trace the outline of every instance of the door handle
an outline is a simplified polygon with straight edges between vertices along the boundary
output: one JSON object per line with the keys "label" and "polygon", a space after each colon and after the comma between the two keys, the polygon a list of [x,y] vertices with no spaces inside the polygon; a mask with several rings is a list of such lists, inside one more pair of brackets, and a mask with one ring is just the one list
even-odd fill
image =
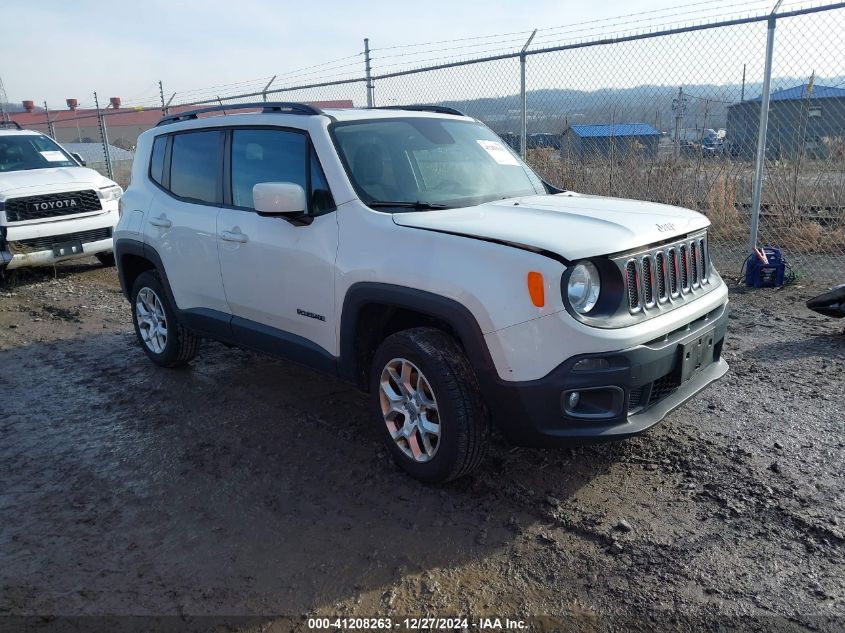
{"label": "door handle", "polygon": [[151,225],[162,228],[169,228],[172,226],[172,222],[163,214],[157,218],[153,218],[149,221]]}
{"label": "door handle", "polygon": [[244,243],[248,242],[248,236],[240,232],[224,231],[220,233],[220,239],[231,242]]}

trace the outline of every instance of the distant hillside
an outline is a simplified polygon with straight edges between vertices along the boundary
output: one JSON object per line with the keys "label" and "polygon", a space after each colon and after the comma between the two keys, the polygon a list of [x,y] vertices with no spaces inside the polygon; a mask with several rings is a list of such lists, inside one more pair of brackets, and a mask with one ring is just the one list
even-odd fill
{"label": "distant hillside", "polygon": [[[545,89],[528,92],[528,131],[559,133],[569,124],[626,122],[648,123],[665,132],[673,131],[675,114],[672,109],[673,100],[678,97],[678,86],[642,85],[623,89],[605,88],[594,91],[584,91],[564,89]],[[690,84],[682,87],[686,100],[686,111],[682,127],[725,128],[728,106],[741,100],[742,86],[738,84]],[[486,122],[498,133],[510,132],[519,133],[521,106],[519,94],[502,97],[442,102]],[[783,77],[772,80],[773,91],[806,83],[806,78]],[[750,83],[745,86],[745,100],[759,97],[763,86],[759,83]],[[817,85],[836,85],[845,83],[845,77],[817,78]]]}

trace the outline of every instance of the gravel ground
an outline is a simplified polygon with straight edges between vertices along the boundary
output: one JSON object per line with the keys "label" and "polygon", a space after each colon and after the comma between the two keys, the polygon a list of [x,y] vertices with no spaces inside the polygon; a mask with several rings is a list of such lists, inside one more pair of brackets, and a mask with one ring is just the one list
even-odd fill
{"label": "gravel ground", "polygon": [[722,630],[728,621],[762,629],[842,631],[845,623],[845,523],[842,464],[845,453],[845,341],[841,323],[809,313],[802,303],[824,288],[801,286],[753,292],[732,286],[732,315],[724,354],[732,368],[727,377],[643,436],[619,443],[560,450],[523,450],[498,439],[478,474],[443,487],[424,487],[400,473],[391,463],[366,412],[365,397],[340,381],[258,355],[207,342],[190,369],[165,371],[152,365],[137,346],[114,272],[91,263],[17,275],[0,289],[0,615],[102,615],[309,615],[554,616],[557,620],[531,620],[533,630],[638,628],[653,631],[657,625]]}

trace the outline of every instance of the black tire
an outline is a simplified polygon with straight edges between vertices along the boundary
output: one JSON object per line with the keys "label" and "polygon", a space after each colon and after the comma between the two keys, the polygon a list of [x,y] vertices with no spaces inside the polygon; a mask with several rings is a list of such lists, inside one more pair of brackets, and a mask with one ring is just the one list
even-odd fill
{"label": "black tire", "polygon": [[[133,285],[131,296],[131,304],[133,323],[137,339],[141,347],[150,359],[159,366],[172,368],[187,365],[196,355],[200,346],[201,338],[183,327],[178,321],[175,310],[170,302],[159,277],[155,271],[145,271],[138,276]],[[161,352],[154,351],[143,339],[137,313],[137,297],[144,288],[151,290],[159,300],[166,319],[167,329],[166,341]]]}
{"label": "black tire", "polygon": [[110,252],[103,252],[95,254],[95,256],[104,267],[111,267],[115,266],[115,257],[113,252],[109,251]]}
{"label": "black tire", "polygon": [[[373,360],[370,383],[373,413],[380,427],[383,439],[395,462],[410,475],[425,483],[443,483],[469,474],[479,466],[486,452],[490,434],[490,417],[481,395],[475,374],[463,350],[453,338],[439,329],[428,327],[420,327],[399,332],[388,337],[380,345]],[[427,380],[437,404],[440,432],[439,442],[432,458],[425,462],[419,462],[404,453],[391,436],[381,409],[380,379],[386,365],[396,358],[405,359],[417,367]]]}

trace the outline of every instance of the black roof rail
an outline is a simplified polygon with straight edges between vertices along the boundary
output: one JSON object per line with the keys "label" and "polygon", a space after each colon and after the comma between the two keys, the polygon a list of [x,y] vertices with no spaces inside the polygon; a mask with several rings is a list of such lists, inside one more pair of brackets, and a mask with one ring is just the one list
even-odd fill
{"label": "black roof rail", "polygon": [[323,111],[319,108],[305,103],[287,102],[258,102],[254,103],[243,103],[211,106],[177,113],[163,117],[155,126],[159,126],[182,121],[197,119],[199,114],[246,109],[259,110],[263,113],[276,113],[306,115],[322,115]]}
{"label": "black roof rail", "polygon": [[22,130],[20,124],[15,121],[11,120],[0,120],[0,128],[7,127],[13,127],[18,130]]}
{"label": "black roof rail", "polygon": [[372,108],[373,109],[406,110],[412,111],[435,112],[433,113],[447,114],[461,116],[469,116],[464,113],[454,108],[447,106],[436,105],[414,104],[415,105],[394,106],[396,105],[384,106],[377,106]]}

